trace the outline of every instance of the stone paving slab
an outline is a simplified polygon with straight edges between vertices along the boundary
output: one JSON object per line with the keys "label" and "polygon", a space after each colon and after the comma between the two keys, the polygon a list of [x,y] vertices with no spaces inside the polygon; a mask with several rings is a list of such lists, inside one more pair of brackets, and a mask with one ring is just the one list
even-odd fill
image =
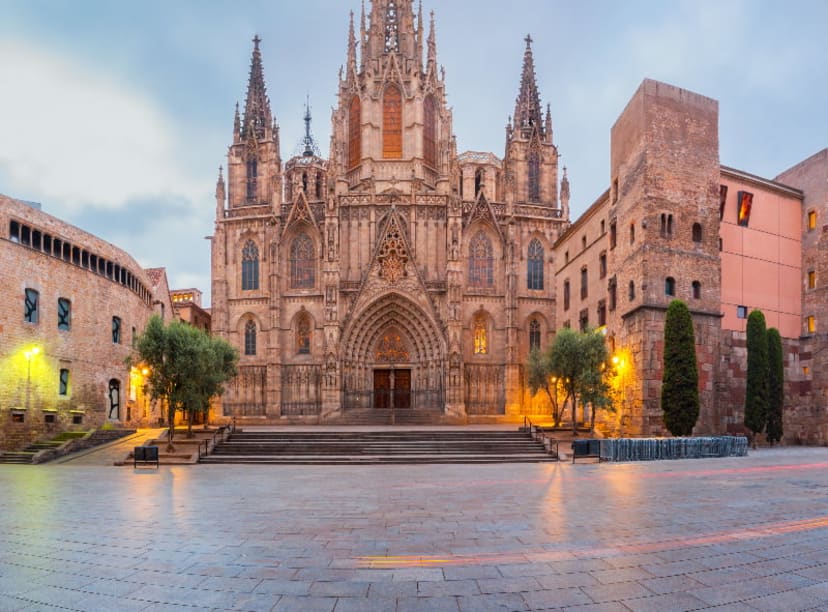
{"label": "stone paving slab", "polygon": [[828,448],[790,448],[758,451],[745,458],[618,464],[532,464],[323,467],[319,466],[226,466],[163,467],[152,472],[96,465],[92,453],[81,462],[36,466],[0,466],[0,610],[99,612],[199,610],[404,611],[574,610],[593,612],[644,610],[828,610]]}

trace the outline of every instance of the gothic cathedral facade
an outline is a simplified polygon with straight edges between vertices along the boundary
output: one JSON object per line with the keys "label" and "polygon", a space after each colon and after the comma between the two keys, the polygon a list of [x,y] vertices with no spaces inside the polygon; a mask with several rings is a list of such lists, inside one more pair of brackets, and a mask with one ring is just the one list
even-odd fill
{"label": "gothic cathedral facade", "polygon": [[278,127],[267,96],[258,36],[254,44],[244,111],[237,110],[227,164],[227,180],[220,174],[216,190],[216,220],[212,246],[212,331],[240,348],[240,373],[221,399],[224,416],[321,421],[380,410],[415,411],[435,421],[506,418],[533,411],[522,368],[532,347],[544,347],[555,331],[554,242],[569,226],[569,188],[565,173],[560,177],[549,109],[543,112],[535,78],[531,39],[527,36],[516,108],[507,125],[504,157],[471,151],[458,154],[446,92],[445,74],[438,64],[433,13],[426,36],[422,7],[415,11],[412,0],[373,0],[356,30],[352,14],[345,63],[340,76],[328,159],[322,158],[307,134],[305,152],[282,163]]}

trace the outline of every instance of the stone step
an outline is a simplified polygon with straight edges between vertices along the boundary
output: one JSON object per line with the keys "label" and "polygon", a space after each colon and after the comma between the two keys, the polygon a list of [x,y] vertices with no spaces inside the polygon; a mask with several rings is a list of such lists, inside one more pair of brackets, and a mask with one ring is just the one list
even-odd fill
{"label": "stone step", "polygon": [[380,455],[345,455],[327,456],[283,455],[279,456],[267,455],[210,456],[202,458],[200,462],[208,464],[225,464],[229,463],[244,464],[312,465],[359,465],[382,464],[469,464],[508,463],[534,463],[554,461],[555,459],[544,453],[527,453],[502,455],[493,454],[483,455],[471,455],[457,454],[436,457],[432,455],[400,455],[396,456]]}

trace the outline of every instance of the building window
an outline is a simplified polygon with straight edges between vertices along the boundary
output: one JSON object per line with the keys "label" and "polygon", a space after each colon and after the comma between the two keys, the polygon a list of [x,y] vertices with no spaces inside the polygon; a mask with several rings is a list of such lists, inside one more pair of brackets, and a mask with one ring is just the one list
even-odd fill
{"label": "building window", "polygon": [[807,333],[812,334],[816,332],[815,317],[812,315],[807,317],[806,322],[807,329]]}
{"label": "building window", "polygon": [[541,346],[541,325],[537,319],[534,318],[529,321],[529,346],[530,352],[534,350],[540,350]]}
{"label": "building window", "polygon": [[668,238],[672,238],[673,232],[673,215],[671,214],[662,213],[660,216],[660,233],[661,237]]}
{"label": "building window", "polygon": [[259,252],[257,246],[252,240],[248,240],[245,245],[242,252],[242,290],[257,290],[259,287]]}
{"label": "building window", "polygon": [[542,290],[544,287],[544,269],[543,265],[544,255],[544,250],[541,243],[538,239],[534,239],[529,243],[527,262],[527,288],[531,290]]}
{"label": "building window", "polygon": [[361,155],[361,99],[355,95],[351,102],[349,110],[349,149],[348,166],[350,170],[355,167],[360,163]]}
{"label": "building window", "polygon": [[588,309],[584,309],[580,311],[579,318],[579,328],[581,332],[586,331],[589,325]]}
{"label": "building window", "polygon": [[311,338],[311,325],[309,315],[303,314],[297,319],[296,334],[296,350],[297,354],[310,354]]}
{"label": "building window", "polygon": [[437,168],[437,106],[434,98],[431,94],[425,97],[424,106],[424,121],[423,150],[424,160],[426,164],[433,168]]}
{"label": "building window", "polygon": [[807,214],[807,226],[809,232],[815,229],[817,224],[817,214],[815,210],[810,210]]}
{"label": "building window", "polygon": [[108,387],[108,395],[109,405],[108,420],[120,420],[120,381],[116,379],[110,379]]}
{"label": "building window", "polygon": [[609,279],[608,286],[609,310],[613,312],[616,308],[617,302],[617,280],[615,276],[614,276]]}
{"label": "building window", "polygon": [[607,254],[605,250],[599,254],[599,277],[602,279],[606,277],[607,273]]}
{"label": "building window", "polygon": [[564,311],[568,310],[570,306],[570,281],[565,279],[563,286],[563,307]]}
{"label": "building window", "polygon": [[748,310],[746,306],[742,305],[738,305],[737,308],[737,318],[740,319],[747,319],[748,314]]}
{"label": "building window", "polygon": [[481,313],[475,316],[473,324],[473,351],[475,355],[484,355],[488,353],[488,346],[486,320],[485,315]]}
{"label": "building window", "polygon": [[540,155],[538,151],[532,150],[528,156],[528,202],[540,202]]}
{"label": "building window", "polygon": [[580,296],[582,300],[588,298],[588,270],[586,266],[581,269],[580,280]]}
{"label": "building window", "polygon": [[605,220],[602,219],[600,222],[600,234],[603,235],[606,233],[606,225]]}
{"label": "building window", "polygon": [[57,306],[58,320],[58,329],[61,330],[68,331],[71,326],[71,301],[65,298],[59,298]]}
{"label": "building window", "polygon": [[49,412],[44,414],[44,423],[47,424],[54,424],[56,421],[56,414],[52,412]]}
{"label": "building window", "polygon": [[752,206],[753,194],[745,191],[737,191],[737,196],[738,226],[748,227]]}
{"label": "building window", "polygon": [[807,288],[812,289],[816,288],[816,274],[814,270],[810,270],[807,274]]}
{"label": "building window", "polygon": [[631,280],[630,282],[629,280],[628,291],[628,301],[632,302],[633,301],[635,300],[635,282]]}
{"label": "building window", "polygon": [[565,264],[568,264],[570,260],[569,251],[566,251],[565,254]]}
{"label": "building window", "polygon": [[630,244],[633,244],[635,241],[635,226],[634,222],[630,224],[629,229],[629,236]]}
{"label": "building window", "polygon": [[250,356],[255,356],[257,348],[257,330],[256,323],[252,320],[248,320],[245,326],[244,337],[244,354]]}
{"label": "building window", "polygon": [[692,284],[692,295],[694,299],[701,299],[701,283],[698,281],[693,281]]}
{"label": "building window", "polygon": [[120,317],[113,316],[111,329],[112,333],[112,342],[116,344],[121,344],[121,327],[122,323]]}
{"label": "building window", "polygon": [[75,425],[81,425],[83,422],[83,416],[80,414],[73,414],[71,420],[72,424]]}
{"label": "building window", "polygon": [[598,326],[606,326],[606,318],[607,306],[605,300],[599,300],[597,310],[597,318]]}
{"label": "building window", "polygon": [[252,201],[256,199],[257,193],[258,164],[254,153],[247,160],[246,164],[247,176],[246,189],[247,187],[247,200]]}
{"label": "building window", "polygon": [[323,178],[321,172],[317,171],[315,182],[315,194],[317,199],[321,199],[323,195]]}
{"label": "building window", "polygon": [[700,243],[702,240],[702,228],[701,224],[697,222],[693,224],[692,229],[692,240],[697,243]]}
{"label": "building window", "polygon": [[383,98],[383,158],[388,159],[398,159],[402,158],[402,97],[400,89],[395,85],[390,85],[386,87]]}
{"label": "building window", "polygon": [[583,236],[582,237],[582,250],[586,250],[587,246],[587,239],[585,235]]}
{"label": "building window", "polygon": [[484,183],[483,176],[483,168],[476,168],[474,176],[474,187],[475,199],[477,199],[480,193],[483,188]]}
{"label": "building window", "polygon": [[667,277],[665,280],[665,295],[671,296],[675,296],[675,285],[676,285],[674,277]]}
{"label": "building window", "polygon": [[313,242],[307,234],[301,233],[295,238],[291,244],[290,253],[290,286],[293,288],[311,288],[315,286],[315,251]]}
{"label": "building window", "polygon": [[614,249],[616,247],[617,239],[617,223],[614,219],[610,223],[610,234],[609,239],[610,249]]}
{"label": "building window", "polygon": [[469,285],[475,287],[493,287],[493,253],[491,241],[481,229],[473,238],[470,245],[469,260]]}
{"label": "building window", "polygon": [[59,370],[59,395],[64,397],[69,395],[69,370],[64,368]]}
{"label": "building window", "polygon": [[33,289],[27,288],[24,293],[24,321],[30,323],[38,323],[39,319],[39,292]]}

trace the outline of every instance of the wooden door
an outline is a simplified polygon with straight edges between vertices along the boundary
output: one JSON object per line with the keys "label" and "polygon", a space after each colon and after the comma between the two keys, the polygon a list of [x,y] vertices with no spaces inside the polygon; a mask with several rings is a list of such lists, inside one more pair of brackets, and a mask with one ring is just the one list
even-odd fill
{"label": "wooden door", "polygon": [[390,369],[383,369],[381,370],[374,370],[374,408],[379,409],[386,409],[390,408],[390,394],[391,390]]}
{"label": "wooden door", "polygon": [[394,370],[394,408],[407,409],[411,407],[411,370]]}

